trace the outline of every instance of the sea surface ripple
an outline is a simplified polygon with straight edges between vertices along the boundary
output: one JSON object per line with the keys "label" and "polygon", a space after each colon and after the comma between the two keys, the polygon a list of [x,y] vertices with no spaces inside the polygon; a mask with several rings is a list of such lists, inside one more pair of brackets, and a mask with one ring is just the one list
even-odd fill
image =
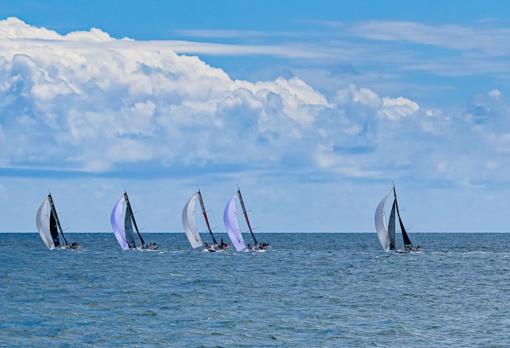
{"label": "sea surface ripple", "polygon": [[79,251],[63,250],[47,251],[37,234],[0,234],[0,346],[5,347],[27,346],[50,347],[94,346],[203,347],[444,347],[510,346],[510,234],[415,234],[410,237],[424,247],[420,254],[395,254],[382,252],[375,234],[259,234],[259,239],[269,241],[274,249],[265,253],[212,253],[190,250],[183,234],[145,234],[145,240],[159,243],[159,252],[121,251],[112,234],[69,234],[67,238],[84,246]]}

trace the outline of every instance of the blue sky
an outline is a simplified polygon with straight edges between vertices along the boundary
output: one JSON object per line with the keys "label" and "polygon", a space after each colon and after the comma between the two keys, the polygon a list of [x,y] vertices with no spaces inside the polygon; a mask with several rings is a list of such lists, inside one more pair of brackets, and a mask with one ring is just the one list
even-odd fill
{"label": "blue sky", "polygon": [[510,7],[504,1],[446,1],[442,3],[394,1],[318,1],[314,2],[278,1],[149,1],[44,1],[0,1],[0,208],[4,215],[0,231],[34,231],[34,213],[48,191],[52,190],[63,221],[70,231],[109,231],[109,212],[124,188],[129,192],[140,222],[146,231],[180,231],[180,209],[200,184],[214,223],[221,232],[221,210],[239,183],[257,226],[262,231],[372,232],[374,208],[394,180],[401,197],[404,216],[411,231],[508,231],[506,216],[510,165],[509,72]]}

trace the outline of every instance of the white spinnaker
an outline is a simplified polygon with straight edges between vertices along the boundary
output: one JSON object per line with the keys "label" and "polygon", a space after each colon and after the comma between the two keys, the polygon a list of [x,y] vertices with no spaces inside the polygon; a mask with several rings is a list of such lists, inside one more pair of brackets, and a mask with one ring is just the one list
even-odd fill
{"label": "white spinnaker", "polygon": [[39,233],[42,240],[50,250],[56,249],[51,235],[50,228],[51,204],[47,197],[42,203],[39,208],[36,217],[36,222]]}
{"label": "white spinnaker", "polygon": [[223,218],[225,227],[228,235],[232,243],[237,251],[244,251],[247,247],[242,236],[238,220],[237,219],[236,204],[237,192],[227,204],[224,210],[224,214]]}
{"label": "white spinnaker", "polygon": [[385,219],[385,207],[387,199],[391,192],[390,190],[384,197],[380,202],[377,207],[375,213],[375,228],[380,242],[384,250],[388,252],[390,245],[390,240],[386,226]]}
{"label": "white spinnaker", "polygon": [[198,193],[195,193],[189,200],[183,209],[182,214],[182,223],[187,237],[192,247],[193,248],[197,248],[203,246],[203,242],[200,235],[198,231],[195,215],[195,209],[196,201],[198,197]]}
{"label": "white spinnaker", "polygon": [[125,222],[127,203],[123,195],[115,205],[112,210],[111,217],[111,223],[114,234],[120,246],[124,250],[129,250],[129,244],[126,237]]}

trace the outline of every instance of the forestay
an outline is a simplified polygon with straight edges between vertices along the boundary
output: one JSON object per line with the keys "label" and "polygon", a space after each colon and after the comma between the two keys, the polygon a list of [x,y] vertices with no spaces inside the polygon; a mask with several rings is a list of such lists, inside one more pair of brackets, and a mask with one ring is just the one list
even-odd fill
{"label": "forestay", "polygon": [[224,210],[223,218],[225,227],[229,237],[232,243],[237,251],[242,251],[246,249],[246,245],[243,239],[240,229],[237,217],[236,207],[236,203],[237,193],[232,198],[227,204]]}
{"label": "forestay", "polygon": [[380,202],[377,207],[375,213],[375,226],[378,236],[380,242],[384,250],[388,251],[390,247],[390,240],[386,226],[385,219],[385,207],[387,199],[391,191],[389,191]]}
{"label": "forestay", "polygon": [[195,209],[196,201],[198,197],[198,193],[195,193],[189,200],[183,209],[182,214],[182,223],[187,237],[192,247],[193,248],[197,248],[204,245],[200,235],[198,231],[195,214]]}
{"label": "forestay", "polygon": [[[47,197],[42,203],[39,208],[36,217],[36,224],[41,238],[45,245],[51,250],[55,249],[56,246],[52,236],[50,224],[50,220],[52,215],[52,211],[50,202]],[[58,234],[57,237],[57,246],[58,244]]]}

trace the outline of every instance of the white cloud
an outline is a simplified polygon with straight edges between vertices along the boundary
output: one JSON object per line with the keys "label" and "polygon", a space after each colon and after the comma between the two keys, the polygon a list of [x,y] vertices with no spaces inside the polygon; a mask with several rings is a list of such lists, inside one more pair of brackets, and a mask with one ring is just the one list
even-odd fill
{"label": "white cloud", "polygon": [[[221,69],[213,68],[196,57],[180,56],[166,46],[159,48],[153,43],[128,40],[116,40],[98,29],[61,35],[51,30],[33,27],[15,18],[0,21],[0,103],[3,150],[0,161],[16,166],[27,162],[40,165],[56,164],[55,157],[60,158],[58,165],[78,170],[101,171],[112,169],[119,163],[156,160],[166,163],[199,163],[232,161],[247,162],[254,157],[266,157],[253,150],[258,137],[266,138],[265,148],[271,145],[272,140],[281,146],[301,137],[306,128],[311,126],[322,109],[329,107],[327,99],[299,78],[254,82],[233,80]],[[250,144],[242,151],[235,147],[240,143]]]}
{"label": "white cloud", "polygon": [[378,111],[379,116],[388,118],[389,120],[396,121],[406,118],[418,112],[420,108],[417,103],[409,99],[402,97],[392,98],[388,97],[384,97],[382,107]]}
{"label": "white cloud", "polygon": [[348,87],[337,92],[336,99],[335,99],[338,104],[346,104],[350,102],[360,103],[360,104],[368,106],[375,109],[379,108],[382,104],[381,99],[375,92],[367,88],[359,88],[351,83]]}
{"label": "white cloud", "polygon": [[392,98],[390,97],[381,97],[373,91],[367,88],[359,88],[356,86],[351,84],[350,86],[342,90],[338,91],[335,100],[337,104],[342,105],[353,103],[363,105],[374,110],[379,117],[393,121],[397,121],[408,117],[417,113],[420,109],[419,105],[415,102],[407,98],[403,97]]}
{"label": "white cloud", "polygon": [[507,46],[500,44],[510,39],[510,28],[502,27],[488,27],[480,26],[476,27],[453,24],[447,24],[433,25],[415,22],[403,21],[382,21],[368,21],[357,23],[350,29],[353,33],[362,37],[374,40],[393,41],[404,41],[427,45],[431,45],[458,50],[470,50],[483,52],[494,56],[505,55],[510,52]]}
{"label": "white cloud", "polygon": [[54,31],[44,28],[31,26],[19,19],[14,17],[10,17],[0,22],[0,40],[10,40],[29,39],[40,40],[89,41],[103,42],[112,40],[112,38],[106,33],[96,28],[92,28],[87,32],[72,32],[66,35],[61,35]]}
{"label": "white cloud", "polygon": [[191,37],[200,38],[243,38],[245,39],[250,38],[273,37],[296,37],[305,33],[293,32],[289,32],[279,31],[273,32],[254,30],[242,30],[220,29],[210,29],[182,29],[177,31],[177,34]]}
{"label": "white cloud", "polygon": [[[409,174],[414,165],[420,173],[427,173],[437,163],[427,154],[435,152],[435,146],[451,142],[452,124],[439,109],[421,106],[415,101],[403,96],[383,96],[372,89],[351,84],[335,93],[331,99],[298,77],[253,82],[233,79],[223,70],[210,66],[197,57],[180,55],[168,46],[126,39],[118,40],[96,30],[61,35],[43,28],[36,28],[17,20],[0,21],[0,145],[0,162],[3,167],[37,168],[105,172],[127,167],[146,169],[145,164],[175,169],[209,165],[224,168],[231,166],[270,169],[287,166],[332,173],[359,179],[382,179]],[[463,130],[467,139],[473,134],[469,124]],[[395,153],[389,161],[380,161],[388,153]],[[416,153],[423,154],[422,161],[416,164]],[[439,138],[429,142],[431,136]]]}
{"label": "white cloud", "polygon": [[498,99],[500,98],[502,94],[500,90],[496,89],[493,89],[491,90],[487,93],[489,97],[493,98],[494,99]]}

